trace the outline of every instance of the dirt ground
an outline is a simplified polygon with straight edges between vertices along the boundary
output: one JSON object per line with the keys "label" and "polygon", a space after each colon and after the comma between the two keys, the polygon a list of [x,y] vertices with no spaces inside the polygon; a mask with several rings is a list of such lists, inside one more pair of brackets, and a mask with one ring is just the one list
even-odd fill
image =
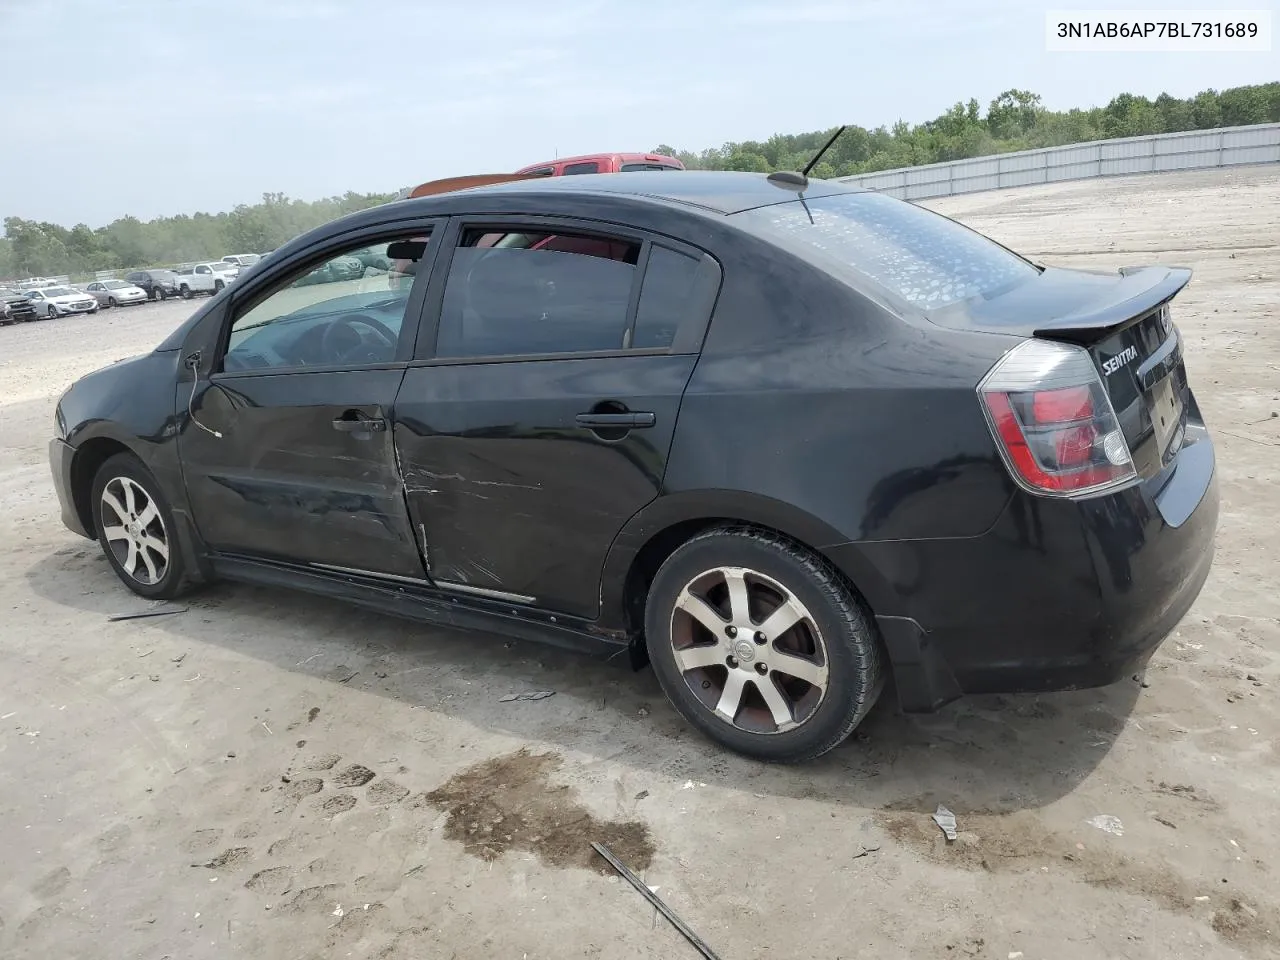
{"label": "dirt ground", "polygon": [[[496,637],[426,629],[291,592],[220,584],[193,598],[185,614],[113,623],[107,617],[147,606],[118,583],[95,546],[59,525],[44,453],[57,394],[81,372],[154,346],[193,305],[151,305],[0,330],[0,957],[14,958],[524,958],[683,958],[697,955],[638,894],[592,858],[590,840],[609,842],[725,960],[796,958],[1255,958],[1280,956],[1280,594],[1277,469],[1280,465],[1280,170],[1273,167],[1077,183],[956,198],[933,205],[1048,263],[1099,268],[1155,261],[1193,266],[1196,278],[1176,303],[1193,385],[1218,444],[1222,510],[1215,569],[1196,606],[1157,654],[1145,678],[1095,692],[967,699],[929,717],[903,717],[886,698],[850,742],[814,765],[777,769],[738,759],[699,739],[665,703],[652,676]],[[928,817],[941,802],[958,815],[960,837],[949,846]],[[554,689],[546,700],[499,702],[505,694]]]}

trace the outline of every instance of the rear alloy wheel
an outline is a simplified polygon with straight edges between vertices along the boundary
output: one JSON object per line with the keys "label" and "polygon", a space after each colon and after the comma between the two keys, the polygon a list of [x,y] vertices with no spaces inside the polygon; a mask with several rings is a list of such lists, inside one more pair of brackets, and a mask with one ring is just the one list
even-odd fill
{"label": "rear alloy wheel", "polygon": [[835,570],[825,561],[781,536],[747,527],[720,528],[695,537],[675,551],[656,575],[646,605],[646,644],[660,684],[676,708],[705,734],[734,750],[764,760],[794,763],[819,756],[842,742],[870,710],[883,686],[883,659],[876,635],[858,602]]}
{"label": "rear alloy wheel", "polygon": [[176,527],[172,515],[154,479],[138,460],[130,454],[118,454],[105,462],[96,475],[92,492],[95,528],[104,553],[120,579],[134,592],[151,599],[169,599],[186,592],[188,585],[182,552],[176,538]]}

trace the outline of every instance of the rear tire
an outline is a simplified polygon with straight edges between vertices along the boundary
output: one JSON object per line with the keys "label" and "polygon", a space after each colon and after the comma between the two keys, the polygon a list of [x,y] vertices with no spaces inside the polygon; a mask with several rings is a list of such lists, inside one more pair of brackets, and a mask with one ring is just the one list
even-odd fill
{"label": "rear tire", "polygon": [[91,500],[95,533],[108,561],[119,578],[132,591],[148,599],[173,599],[189,591],[192,585],[188,572],[176,522],[159,485],[141,462],[132,454],[122,453],[111,457],[100,466],[93,482]]}
{"label": "rear tire", "polygon": [[885,682],[884,656],[870,619],[839,573],[824,559],[778,534],[742,526],[708,530],[679,547],[658,570],[646,601],[645,622],[648,653],[661,687],[678,711],[706,736],[735,751],[766,762],[799,762],[819,757],[845,740],[876,702]]}

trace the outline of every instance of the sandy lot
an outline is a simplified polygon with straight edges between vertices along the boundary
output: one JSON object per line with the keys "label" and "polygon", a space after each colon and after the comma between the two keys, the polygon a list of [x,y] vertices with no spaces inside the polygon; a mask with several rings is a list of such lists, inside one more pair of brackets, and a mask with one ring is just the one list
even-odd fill
{"label": "sandy lot", "polygon": [[[951,199],[935,206],[1048,263],[1109,268],[1152,260],[1193,266],[1197,276],[1176,303],[1193,384],[1217,441],[1223,504],[1216,567],[1197,605],[1155,657],[1144,683],[1055,696],[972,698],[928,717],[905,717],[884,700],[856,737],[819,763],[799,768],[767,768],[719,751],[693,734],[665,703],[652,677],[491,636],[434,631],[289,592],[221,585],[198,595],[181,615],[111,624],[107,617],[146,606],[118,583],[96,548],[59,525],[44,456],[56,395],[79,373],[154,345],[193,305],[161,304],[0,330],[0,957],[140,958],[679,958],[697,955],[631,888],[597,869],[587,842],[603,837],[727,960],[795,958],[1255,958],[1280,956],[1280,595],[1277,469],[1280,465],[1280,169],[1261,168],[1063,185]],[[958,814],[961,837],[949,846],[927,817],[941,801]],[[557,695],[537,702],[498,703],[504,694],[547,688]],[[1090,824],[1101,815],[1119,818],[1122,835]]]}

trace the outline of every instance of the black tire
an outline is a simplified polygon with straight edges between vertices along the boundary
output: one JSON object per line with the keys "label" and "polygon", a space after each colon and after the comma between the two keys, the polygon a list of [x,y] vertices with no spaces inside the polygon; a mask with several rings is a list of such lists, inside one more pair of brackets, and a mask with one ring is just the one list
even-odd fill
{"label": "black tire", "polygon": [[[188,571],[180,539],[181,534],[162,489],[142,463],[132,454],[122,453],[111,457],[102,464],[94,478],[91,495],[94,529],[105,556],[120,580],[132,591],[148,599],[173,599],[190,591],[193,583]],[[103,494],[110,484],[115,491],[121,481],[130,482],[140,488],[155,505],[158,518],[149,522],[144,531],[150,539],[157,539],[156,532],[162,533],[168,556],[162,575],[152,583],[131,574],[109,539],[104,519],[104,505]],[[151,557],[154,564],[156,556],[153,552]]]}
{"label": "black tire", "polygon": [[164,291],[158,287],[154,287],[152,291],[152,299],[158,302],[163,302],[166,298]]}
{"label": "black tire", "polygon": [[[701,533],[678,548],[663,564],[653,581],[645,604],[646,645],[660,685],[677,710],[706,736],[737,752],[763,761],[791,763],[817,758],[845,740],[876,702],[885,682],[884,656],[871,620],[842,576],[823,558],[777,534],[746,526],[725,526]],[[716,568],[746,568],[784,587],[807,611],[819,634],[816,644],[826,669],[826,689],[798,726],[778,732],[753,732],[725,719],[695,693],[690,681],[677,665],[672,636],[675,606],[686,586]],[[730,673],[741,663],[734,658],[732,667],[715,665],[692,675],[714,699],[713,676]],[[782,652],[771,643],[757,648],[757,669],[766,669],[763,661]],[[734,641],[725,640],[724,650],[730,650]],[[759,697],[759,681],[750,676]],[[775,674],[763,679],[772,684]]]}
{"label": "black tire", "polygon": [[109,297],[107,305],[108,308],[113,308],[118,306],[117,300],[113,297]]}
{"label": "black tire", "polygon": [[101,309],[97,306],[93,306],[88,312],[91,314],[96,314]]}
{"label": "black tire", "polygon": [[192,293],[189,287],[184,283],[180,288],[181,297],[185,300],[190,300],[192,297]]}
{"label": "black tire", "polygon": [[48,305],[47,309],[46,318],[49,319],[56,319],[57,315],[57,311],[52,305]]}
{"label": "black tire", "polygon": [[223,290],[225,285],[222,281],[216,280],[214,284],[214,288],[210,296],[215,296]]}

